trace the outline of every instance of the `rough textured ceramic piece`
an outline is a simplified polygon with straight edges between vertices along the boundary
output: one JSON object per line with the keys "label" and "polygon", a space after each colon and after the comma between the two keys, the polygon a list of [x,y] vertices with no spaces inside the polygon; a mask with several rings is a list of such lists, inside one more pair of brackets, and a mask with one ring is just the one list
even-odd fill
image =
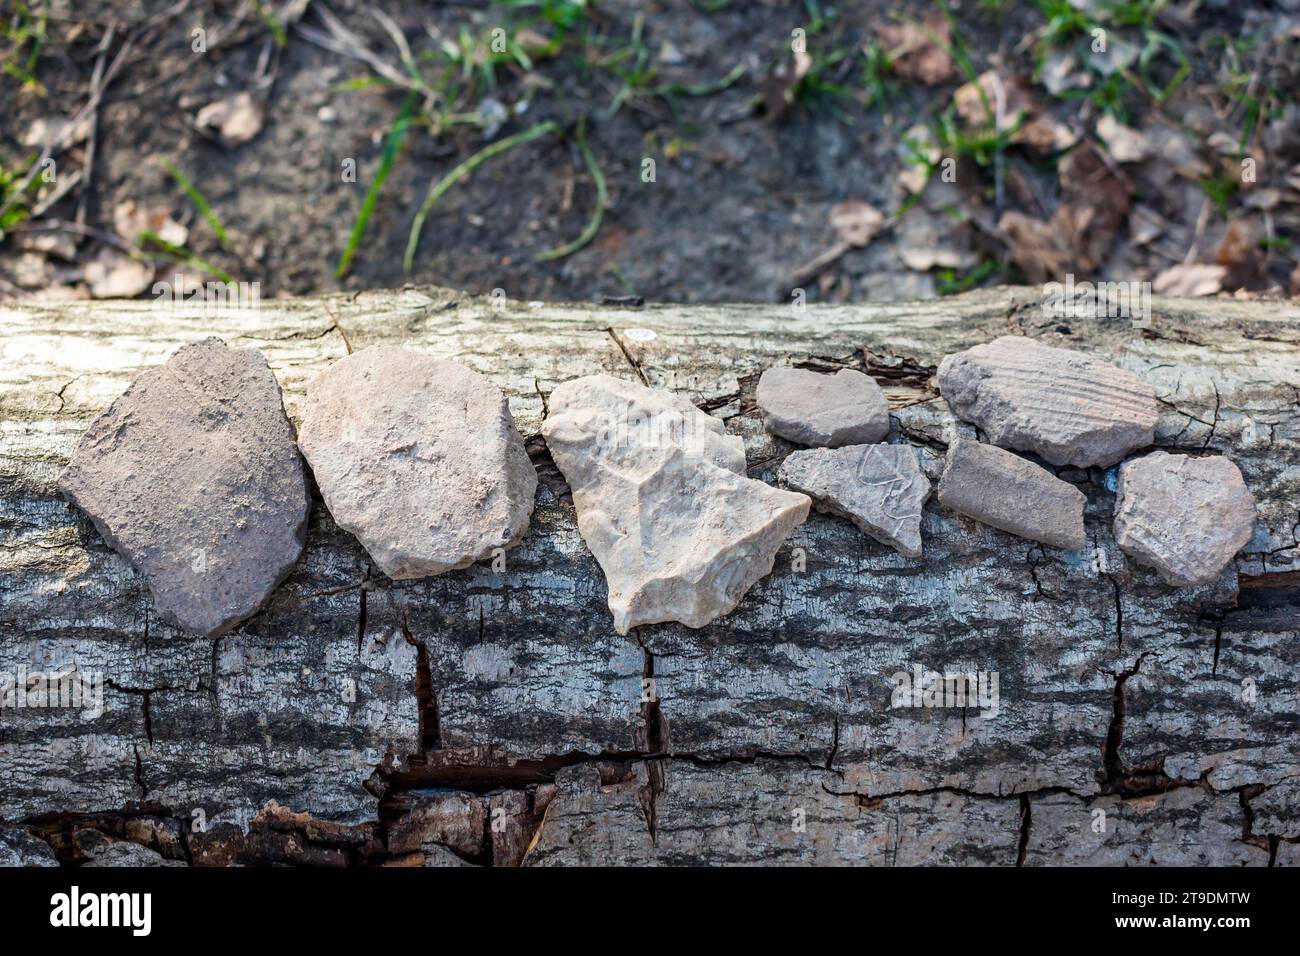
{"label": "rough textured ceramic piece", "polygon": [[872,378],[856,370],[842,369],[833,375],[789,367],[774,367],[763,372],[756,389],[756,399],[769,431],[794,442],[819,447],[829,447],[878,442],[888,434],[890,425],[888,404],[881,389]]}
{"label": "rough textured ceramic piece", "polygon": [[722,423],[675,395],[599,374],[565,382],[552,392],[542,431],[552,455],[572,490],[579,530],[605,573],[615,628],[622,635],[634,626],[675,620],[698,629],[733,609],[752,584],[772,570],[777,549],[791,530],[807,518],[809,498],[746,477],[742,440],[726,435]]}
{"label": "rough textured ceramic piece", "polygon": [[1086,543],[1083,514],[1087,498],[1079,489],[1016,454],[994,446],[960,438],[949,445],[945,469],[937,492],[940,503],[945,507],[1004,531],[1065,550],[1082,550]]}
{"label": "rough textured ceramic piece", "polygon": [[381,570],[392,579],[418,578],[464,567],[517,543],[526,531],[533,508],[537,478],[502,391],[486,377],[460,365],[393,346],[365,349],[331,365],[310,383],[299,442],[336,523],[356,536]]}
{"label": "rough textured ceramic piece", "polygon": [[1126,463],[1120,468],[1115,505],[1114,533],[1119,546],[1138,563],[1154,568],[1164,581],[1175,586],[1204,584],[1214,580],[1252,538],[1256,519],[1256,503],[1235,463],[1223,456],[1195,457],[1158,451]]}
{"label": "rough textured ceramic piece", "polygon": [[919,467],[912,445],[863,444],[831,449],[810,449],[792,452],[781,465],[781,478],[790,488],[811,495],[818,510],[848,518],[869,536],[909,557],[920,557],[922,553],[920,525],[923,504],[930,494],[931,484]]}
{"label": "rough textured ceramic piece", "polygon": [[218,636],[253,614],[293,566],[302,552],[310,503],[302,463],[274,374],[258,351],[231,349],[215,337],[181,348],[165,364],[144,373],[92,423],[58,482],[61,492],[89,514],[104,539],[147,577],[158,613],[199,636]]}
{"label": "rough textured ceramic piece", "polygon": [[1133,374],[1094,357],[1075,351],[1050,347],[1021,336],[1008,336],[944,357],[936,376],[941,393],[957,415],[981,428],[995,446],[1034,452],[1055,465],[1110,466],[1132,451],[1152,444],[1158,413],[1154,389]]}

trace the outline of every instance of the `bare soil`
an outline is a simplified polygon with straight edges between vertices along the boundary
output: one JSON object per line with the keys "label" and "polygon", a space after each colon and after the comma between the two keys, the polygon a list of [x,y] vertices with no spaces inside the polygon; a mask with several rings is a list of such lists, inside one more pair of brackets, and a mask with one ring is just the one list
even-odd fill
{"label": "bare soil", "polygon": [[[1154,279],[1175,265],[1217,265],[1223,292],[1295,293],[1300,235],[1300,3],[1129,3],[1122,13],[1078,0],[1109,36],[1150,54],[1109,87],[1088,62],[1093,36],[1079,30],[1054,39],[1043,3],[953,4],[949,50],[968,52],[970,74],[954,56],[948,76],[929,85],[897,54],[891,68],[872,58],[900,25],[923,23],[919,36],[931,40],[939,6],[919,0],[835,3],[599,0],[575,11],[567,29],[541,15],[567,5],[382,2],[27,1],[24,10],[46,13],[45,38],[30,78],[0,75],[0,164],[21,171],[40,151],[33,124],[72,116],[88,102],[96,72],[128,46],[96,112],[96,135],[55,150],[58,176],[83,176],[64,196],[8,231],[0,251],[0,295],[87,294],[86,264],[112,245],[125,202],[188,226],[184,251],[144,250],[160,277],[181,257],[261,285],[263,296],[429,283],[548,300],[631,296],[670,301],[782,300],[799,286],[811,301],[927,297],[983,283],[1054,279]],[[940,130],[958,88],[988,70],[1028,94],[1033,111],[1070,146],[1003,143],[986,156],[943,141],[924,192],[913,198],[898,177],[913,169],[910,129]],[[335,274],[392,129],[412,94],[379,78],[373,65],[321,47],[329,15],[397,73],[405,72],[400,49],[378,10],[402,33],[417,73],[438,97],[415,97],[416,118],[395,157],[349,271]],[[408,231],[429,186],[483,147],[550,119],[560,131],[508,149],[451,188],[430,212],[410,274],[401,267]],[[246,90],[264,117],[256,136],[235,146],[196,122],[202,108]],[[884,216],[876,235],[817,269],[800,269],[838,242],[830,210],[844,201],[866,202]],[[535,256],[579,236],[595,211],[597,189],[581,150],[580,130],[608,186],[601,227],[587,246],[553,262]],[[555,41],[553,49],[495,65],[488,83],[481,62],[496,26],[511,36]],[[1106,115],[1149,141],[1150,156],[1126,161],[1097,131]],[[1070,53],[1090,85],[1049,92],[1043,64]],[[162,161],[187,175],[230,234],[224,245]],[[811,76],[792,86],[796,30],[804,30]],[[444,51],[469,35],[469,81]],[[18,13],[9,13],[8,65],[22,59],[11,29]],[[472,119],[447,125],[443,110]],[[201,27],[205,50],[192,49]]]}

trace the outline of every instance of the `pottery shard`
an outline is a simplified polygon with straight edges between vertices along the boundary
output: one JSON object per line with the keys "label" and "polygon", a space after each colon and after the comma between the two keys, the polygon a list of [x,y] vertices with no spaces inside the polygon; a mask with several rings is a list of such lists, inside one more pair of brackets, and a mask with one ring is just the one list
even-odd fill
{"label": "pottery shard", "polygon": [[722,422],[698,410],[685,399],[608,376],[595,375],[563,383],[552,392],[542,432],[553,457],[572,490],[579,530],[607,577],[609,605],[619,634],[639,625],[675,620],[697,629],[733,609],[748,589],[773,568],[776,551],[790,531],[805,520],[810,506],[809,498],[748,478],[742,440],[726,435]]}
{"label": "pottery shard", "polygon": [[161,366],[144,373],[94,421],[59,480],[59,489],[90,516],[104,539],[147,578],[158,613],[187,630],[205,636],[220,635],[254,613],[301,555],[310,503],[304,471],[275,376],[257,351],[229,349],[220,339],[210,338],[183,348]]}
{"label": "pottery shard", "polygon": [[890,425],[888,404],[881,389],[872,378],[856,370],[842,369],[833,375],[786,367],[777,367],[763,371],[757,387],[755,398],[770,432],[795,442],[818,447],[831,447],[878,442],[888,434]]}
{"label": "pottery shard", "polygon": [[1034,452],[1055,465],[1112,465],[1132,450],[1151,445],[1158,416],[1154,389],[1133,374],[1079,352],[1045,346],[1027,337],[1008,336],[944,358],[936,375],[941,393],[958,416],[980,427],[996,446]]}
{"label": "pottery shard", "polygon": [[790,488],[811,495],[818,510],[848,518],[869,536],[909,557],[920,557],[922,553],[920,526],[922,507],[931,490],[931,484],[921,471],[914,450],[908,445],[864,444],[832,449],[812,449],[797,451],[786,457],[781,468],[782,479]]}
{"label": "pottery shard", "polygon": [[392,579],[419,578],[465,567],[517,543],[526,531],[534,505],[537,478],[502,391],[486,377],[460,365],[396,347],[384,346],[362,350],[333,364],[310,382],[299,444],[314,473],[326,504],[339,526],[355,535],[382,571]]}
{"label": "pottery shard", "polygon": [[1175,586],[1204,584],[1213,581],[1252,538],[1256,517],[1256,503],[1235,463],[1222,456],[1194,457],[1158,451],[1126,463],[1119,469],[1114,526],[1116,540],[1125,553],[1139,563],[1154,568],[1164,581]]}
{"label": "pottery shard", "polygon": [[949,445],[946,465],[937,492],[940,503],[947,508],[1007,532],[1065,550],[1082,550],[1086,543],[1083,515],[1087,497],[1077,488],[1018,455],[990,445],[959,438]]}

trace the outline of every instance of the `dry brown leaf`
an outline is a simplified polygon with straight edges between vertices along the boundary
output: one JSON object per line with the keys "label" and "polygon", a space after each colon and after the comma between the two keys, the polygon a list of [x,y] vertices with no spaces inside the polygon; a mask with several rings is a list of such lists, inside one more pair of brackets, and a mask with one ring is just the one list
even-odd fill
{"label": "dry brown leaf", "polygon": [[1153,291],[1158,294],[1179,297],[1190,297],[1212,295],[1220,291],[1228,269],[1220,265],[1195,263],[1175,265],[1163,271],[1156,276],[1152,284]]}
{"label": "dry brown leaf", "polygon": [[1061,160],[1058,169],[1062,190],[1070,200],[1054,214],[1051,220],[1062,236],[1064,247],[1071,250],[1075,264],[1083,271],[1091,271],[1104,263],[1113,248],[1116,236],[1125,224],[1132,199],[1132,190],[1128,183],[1107,166],[1099,152],[1089,143],[1084,143],[1072,150]]}
{"label": "dry brown leaf", "polygon": [[953,103],[958,114],[968,128],[992,129],[995,124],[1001,130],[1015,129],[1010,138],[1011,143],[1025,145],[1044,153],[1062,151],[1074,145],[1078,137],[1069,127],[1042,113],[1028,85],[1019,78],[1002,78],[996,71],[988,70],[974,82],[968,82],[954,93]]}
{"label": "dry brown leaf", "polygon": [[1021,270],[1029,282],[1039,284],[1069,272],[1072,258],[1069,250],[1060,244],[1056,230],[1049,224],[1015,211],[1010,211],[1003,214],[996,227],[1008,244],[1012,260]]}
{"label": "dry brown leaf", "polygon": [[49,144],[56,143],[67,134],[66,146],[85,141],[89,135],[91,122],[89,116],[80,121],[75,128],[70,128],[70,120],[62,117],[45,117],[34,120],[24,134],[22,142],[25,147],[42,148]]}
{"label": "dry brown leaf", "polygon": [[1169,225],[1156,210],[1148,206],[1142,205],[1136,205],[1129,218],[1130,240],[1135,246],[1145,246],[1163,234]]}
{"label": "dry brown leaf", "polygon": [[917,161],[917,155],[924,158],[930,166],[937,164],[942,157],[942,152],[932,129],[927,124],[918,124],[907,131],[899,140],[898,152],[901,168],[897,178],[900,185],[909,193],[914,194],[922,192],[929,181],[932,169]]}
{"label": "dry brown leaf", "polygon": [[884,221],[884,216],[877,208],[858,200],[847,200],[836,204],[831,209],[829,215],[830,224],[840,239],[850,245],[857,247],[867,246],[878,233]]}
{"label": "dry brown leaf", "polygon": [[1003,128],[1009,128],[1021,113],[1030,118],[1037,113],[1037,107],[1028,89],[1021,81],[1012,78],[1002,79],[995,70],[989,70],[980,76],[976,82],[969,82],[958,88],[953,97],[953,103],[959,116],[969,127],[984,127],[993,125],[994,115],[1000,110]]}
{"label": "dry brown leaf", "polygon": [[925,189],[930,177],[930,169],[918,164],[908,164],[900,172],[897,178],[900,186],[910,194],[920,193]]}
{"label": "dry brown leaf", "polygon": [[936,216],[919,207],[913,209],[896,228],[898,240],[897,247],[900,258],[909,269],[923,273],[935,267],[959,269],[970,268],[979,263],[979,254],[970,248],[968,226],[947,216]]}
{"label": "dry brown leaf", "polygon": [[1040,115],[1030,119],[1021,126],[1012,137],[1012,142],[1019,143],[1029,146],[1042,153],[1058,152],[1068,149],[1077,143],[1078,137],[1069,127],[1046,115]]}
{"label": "dry brown leaf", "polygon": [[50,283],[52,268],[45,256],[29,252],[16,256],[12,263],[12,275],[13,281],[17,286],[27,289],[38,289],[46,287]]}
{"label": "dry brown leaf", "polygon": [[263,113],[260,106],[250,93],[245,91],[224,98],[200,109],[194,120],[198,127],[216,130],[224,144],[231,147],[241,145],[256,136],[263,124]]}
{"label": "dry brown leaf", "polygon": [[1241,151],[1241,145],[1237,137],[1225,131],[1215,131],[1206,140],[1206,145],[1225,156],[1237,157]]}
{"label": "dry brown leaf", "polygon": [[760,83],[760,90],[764,105],[764,112],[767,119],[774,121],[784,115],[794,103],[794,92],[800,81],[807,75],[812,65],[812,58],[805,51],[795,51],[791,60],[782,62]]}
{"label": "dry brown leaf", "polygon": [[98,257],[85,265],[83,274],[94,298],[130,298],[140,294],[152,284],[154,277],[154,269],[146,263],[109,250],[104,250]]}
{"label": "dry brown leaf", "polygon": [[1270,187],[1259,187],[1250,189],[1244,193],[1242,201],[1245,206],[1260,210],[1270,210],[1276,207],[1281,201],[1282,195],[1280,190]]}
{"label": "dry brown leaf", "polygon": [[1190,139],[1178,129],[1163,123],[1153,123],[1144,132],[1152,151],[1152,156],[1161,162],[1168,163],[1180,177],[1198,181],[1210,176],[1211,168],[1200,156]]}
{"label": "dry brown leaf", "polygon": [[931,11],[925,18],[923,25],[910,21],[885,24],[876,29],[882,47],[889,58],[894,72],[903,78],[917,80],[926,85],[933,86],[947,81],[953,73],[953,65],[948,50],[951,45],[951,30],[947,19],[938,11]]}
{"label": "dry brown leaf", "polygon": [[151,231],[167,242],[177,246],[184,246],[188,238],[188,229],[171,218],[168,210],[161,208],[146,210],[139,207],[134,201],[127,200],[118,204],[114,210],[114,228],[119,235],[130,243],[135,244],[145,231]]}
{"label": "dry brown leaf", "polygon": [[1239,220],[1230,223],[1216,251],[1216,262],[1230,269],[1241,267],[1257,255],[1259,241],[1262,237],[1257,226]]}
{"label": "dry brown leaf", "polygon": [[1037,283],[1059,278],[1069,272],[1089,274],[1101,268],[1113,252],[1117,233],[1125,224],[1131,200],[1131,191],[1127,184],[1110,170],[1091,146],[1084,144],[1066,155],[1059,167],[1062,190],[1069,199],[1056,209],[1048,222],[1014,211],[1004,214],[996,228],[1008,244],[1011,257],[1029,281]]}
{"label": "dry brown leaf", "polygon": [[1120,123],[1111,114],[1106,114],[1097,122],[1096,129],[1097,135],[1101,138],[1112,157],[1119,162],[1124,163],[1141,162],[1151,157],[1152,151],[1150,143],[1142,133]]}
{"label": "dry brown leaf", "polygon": [[553,41],[549,38],[532,29],[525,27],[515,32],[514,37],[516,43],[531,57],[536,58],[541,52],[549,49]]}
{"label": "dry brown leaf", "polygon": [[12,239],[14,246],[17,250],[41,253],[46,256],[51,256],[71,262],[77,260],[77,240],[72,234],[61,232],[52,232],[16,233]]}
{"label": "dry brown leaf", "polygon": [[1042,83],[1051,95],[1060,96],[1069,89],[1086,88],[1092,85],[1091,75],[1085,70],[1080,70],[1078,60],[1074,53],[1058,49],[1054,49],[1047,52],[1040,67],[1039,74]]}
{"label": "dry brown leaf", "polygon": [[1224,285],[1229,288],[1248,288],[1257,287],[1267,279],[1264,273],[1264,257],[1261,244],[1266,237],[1266,232],[1261,219],[1237,219],[1228,224],[1215,253],[1215,262],[1228,270]]}
{"label": "dry brown leaf", "polygon": [[43,301],[52,302],[74,301],[87,300],[92,296],[84,284],[64,285],[56,282],[41,289],[39,294]]}
{"label": "dry brown leaf", "polygon": [[1090,274],[1101,265],[1104,256],[1111,248],[1114,230],[1105,220],[1106,214],[1097,207],[1087,203],[1073,202],[1060,205],[1049,221],[1058,245],[1070,252],[1072,270]]}

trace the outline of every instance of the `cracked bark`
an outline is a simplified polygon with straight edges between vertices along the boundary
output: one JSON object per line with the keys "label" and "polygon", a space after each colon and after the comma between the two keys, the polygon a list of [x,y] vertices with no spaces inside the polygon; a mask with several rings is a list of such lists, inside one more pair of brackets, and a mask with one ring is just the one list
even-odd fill
{"label": "cracked bark", "polygon": [[[314,865],[573,862],[962,863],[1298,862],[1297,689],[1300,684],[1300,403],[1296,403],[1300,324],[1290,303],[1155,300],[1153,329],[1141,333],[1116,320],[1073,320],[1064,336],[1028,290],[995,290],[937,302],[821,308],[649,306],[630,313],[599,307],[496,303],[435,288],[264,303],[259,312],[169,313],[144,302],[66,303],[1,308],[0,671],[51,669],[70,661],[105,674],[107,713],[91,721],[63,711],[0,711],[0,826],[34,832],[69,864],[85,861],[98,841],[127,839],[185,863],[289,862]],[[1234,569],[1206,588],[1170,589],[1126,561],[1110,535],[1112,472],[1059,470],[1087,494],[1088,554],[1044,550],[927,505],[924,560],[910,563],[831,516],[813,515],[732,615],[700,631],[664,624],[621,639],[610,628],[603,577],[576,533],[568,490],[537,433],[550,389],[573,376],[603,371],[681,391],[745,440],[752,475],[768,480],[792,446],[766,435],[752,403],[756,376],[773,363],[860,368],[878,379],[890,400],[895,439],[916,443],[932,476],[952,435],[973,432],[951,418],[929,381],[941,357],[1012,330],[1115,360],[1151,381],[1164,403],[1156,444],[1232,455],[1260,503],[1259,531]],[[55,492],[54,479],[90,420],[142,370],[207,333],[260,346],[276,372],[295,420],[309,377],[353,348],[397,342],[471,365],[504,387],[541,480],[533,527],[499,574],[486,564],[425,581],[393,582],[374,573],[365,554],[315,500],[304,559],[262,613],[219,641],[194,640],[152,619],[147,588]],[[891,675],[913,666],[999,672],[1001,713],[985,719],[974,709],[890,709]],[[456,849],[432,802],[457,793]]]}

